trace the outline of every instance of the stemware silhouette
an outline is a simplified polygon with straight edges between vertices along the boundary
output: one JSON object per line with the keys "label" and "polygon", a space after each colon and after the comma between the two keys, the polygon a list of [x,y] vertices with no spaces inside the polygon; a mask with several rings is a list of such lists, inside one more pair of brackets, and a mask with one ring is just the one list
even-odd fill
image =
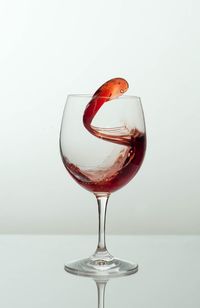
{"label": "stemware silhouette", "polygon": [[[98,134],[102,134],[103,138],[98,138],[93,135],[84,127],[83,118],[84,112],[88,103],[92,99],[93,95],[69,95],[64,109],[60,133],[60,149],[63,162],[67,170],[77,183],[94,194],[97,200],[98,206],[99,227],[98,230],[98,243],[96,251],[91,257],[71,262],[65,265],[66,271],[79,275],[88,276],[121,276],[133,274],[138,270],[137,264],[118,259],[112,256],[107,250],[105,238],[106,214],[107,205],[109,197],[112,193],[125,185],[135,176],[141,165],[145,154],[146,144],[145,124],[143,111],[141,101],[139,97],[125,95],[110,101],[98,111],[92,124]],[[126,210],[126,205],[124,204],[122,210]]]}

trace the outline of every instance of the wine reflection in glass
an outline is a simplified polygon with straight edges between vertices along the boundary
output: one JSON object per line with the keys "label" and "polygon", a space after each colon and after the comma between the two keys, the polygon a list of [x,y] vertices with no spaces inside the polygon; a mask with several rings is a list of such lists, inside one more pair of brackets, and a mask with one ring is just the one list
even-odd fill
{"label": "wine reflection in glass", "polygon": [[[94,96],[90,95],[80,95],[68,95],[63,115],[60,134],[60,149],[63,162],[67,170],[76,182],[95,195],[97,201],[99,222],[98,233],[98,244],[95,253],[88,258],[71,262],[65,265],[65,270],[74,274],[86,276],[110,276],[114,277],[127,275],[135,273],[139,268],[136,264],[118,259],[112,256],[107,250],[105,238],[106,212],[108,200],[111,194],[125,185],[135,176],[141,165],[144,157],[146,146],[145,121],[141,102],[140,98],[135,96],[122,96],[114,98],[100,108],[92,120],[91,132],[86,126],[83,120],[83,116]],[[107,101],[111,98],[98,96],[95,100],[95,107],[103,101]],[[123,207],[127,206],[123,203]]]}

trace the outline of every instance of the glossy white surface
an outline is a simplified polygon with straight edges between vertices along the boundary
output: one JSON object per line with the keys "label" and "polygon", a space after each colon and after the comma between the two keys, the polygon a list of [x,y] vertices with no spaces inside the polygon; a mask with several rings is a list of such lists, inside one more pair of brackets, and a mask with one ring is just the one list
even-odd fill
{"label": "glossy white surface", "polygon": [[[32,308],[39,307],[44,308],[89,307],[97,307],[97,293],[95,284],[92,279],[70,275],[63,270],[64,262],[74,259],[87,256],[92,253],[96,243],[96,238],[92,236],[22,236],[0,236],[0,307],[7,308],[16,307],[25,308]],[[139,272],[132,276],[121,278],[111,279],[108,283],[106,289],[105,308],[119,308],[123,307],[130,308],[186,308],[190,307],[195,308],[200,307],[200,294],[199,290],[200,282],[200,237],[196,236],[113,236],[108,238],[108,246],[113,254],[119,257],[139,262]]]}

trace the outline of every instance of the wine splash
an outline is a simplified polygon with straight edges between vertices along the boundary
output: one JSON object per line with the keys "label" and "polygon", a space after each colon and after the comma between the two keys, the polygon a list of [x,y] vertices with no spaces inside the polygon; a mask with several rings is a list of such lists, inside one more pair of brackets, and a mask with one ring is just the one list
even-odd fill
{"label": "wine splash", "polygon": [[114,78],[103,84],[94,94],[91,100],[86,107],[83,116],[83,123],[86,129],[93,135],[106,141],[118,144],[123,146],[123,150],[110,167],[93,169],[83,169],[73,164],[65,157],[63,157],[63,161],[67,169],[74,179],[82,186],[92,192],[105,192],[110,193],[119,189],[130,181],[134,177],[141,165],[144,157],[146,146],[146,135],[135,128],[129,130],[126,126],[110,128],[101,128],[93,126],[92,122],[95,116],[104,103],[108,102],[113,99],[117,98],[128,90],[128,84],[126,80],[121,78]]}
{"label": "wine splash", "polygon": [[[118,136],[117,133],[121,135],[124,131],[127,135],[126,127],[115,128],[111,129],[102,129],[91,125],[92,121],[99,110],[103,105],[105,103],[120,96],[128,90],[128,83],[125,79],[121,78],[115,78],[108,81],[101,86],[94,94],[91,100],[86,107],[83,117],[83,123],[85,127],[90,133],[99,138],[115,143],[123,145],[129,145],[127,138],[130,139],[130,137],[126,136],[122,139],[121,136]],[[105,131],[112,134],[107,134],[103,131]]]}

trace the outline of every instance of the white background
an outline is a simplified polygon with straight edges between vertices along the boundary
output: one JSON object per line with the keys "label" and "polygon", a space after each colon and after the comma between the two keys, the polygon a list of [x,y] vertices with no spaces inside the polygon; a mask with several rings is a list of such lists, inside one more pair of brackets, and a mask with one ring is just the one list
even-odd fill
{"label": "white background", "polygon": [[200,124],[200,93],[199,89],[200,59],[200,34],[199,17],[200,5],[198,0],[151,0],[109,0],[94,1],[30,0],[0,0],[0,137],[0,233],[96,233],[97,211],[94,197],[75,183],[66,172],[60,158],[58,140],[61,117],[67,94],[72,93],[93,93],[102,83],[111,78],[120,76],[126,78],[130,85],[129,94],[141,96],[146,118],[148,141],[147,153],[141,170],[131,183],[111,196],[108,212],[108,233],[178,233],[200,233],[200,194],[199,190]]}

